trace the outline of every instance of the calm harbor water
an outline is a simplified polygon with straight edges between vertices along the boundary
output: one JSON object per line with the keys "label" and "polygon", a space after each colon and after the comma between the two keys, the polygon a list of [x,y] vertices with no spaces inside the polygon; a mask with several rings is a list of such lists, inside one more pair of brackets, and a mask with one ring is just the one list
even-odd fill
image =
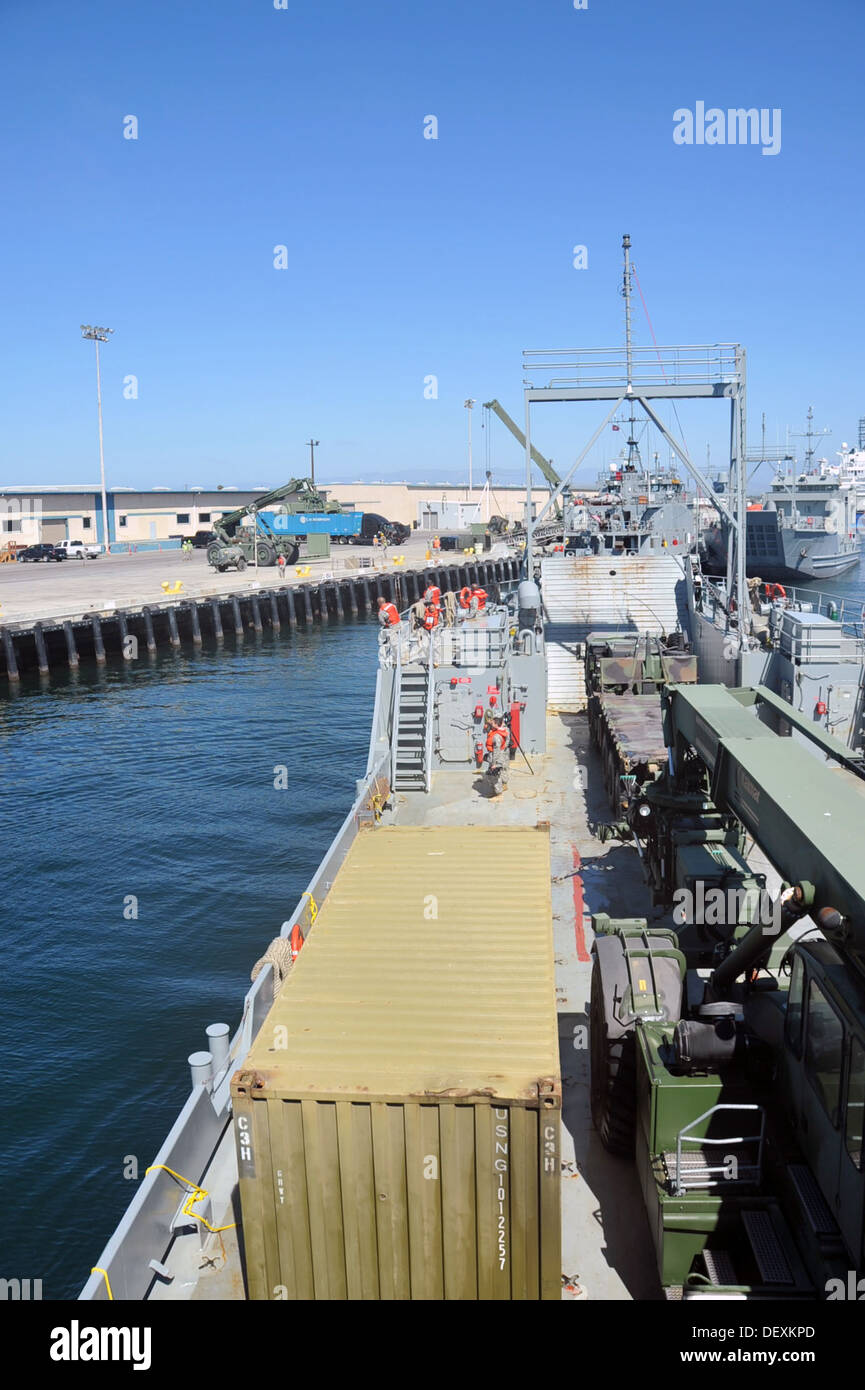
{"label": "calm harbor water", "polygon": [[[3,769],[4,952],[0,998],[10,1102],[3,1159],[2,1277],[42,1279],[45,1299],[75,1298],[135,1190],[123,1171],[132,1155],[142,1176],[189,1091],[187,1054],[204,1046],[204,1028],[213,1021],[236,1025],[251,967],[294,906],[352,801],[355,781],[365,770],[376,673],[376,626],[362,617],[277,637],[226,639],[224,650],[169,652],[122,666],[22,681],[19,693],[0,703],[0,753]],[[276,766],[287,766],[289,790],[274,789]]]}

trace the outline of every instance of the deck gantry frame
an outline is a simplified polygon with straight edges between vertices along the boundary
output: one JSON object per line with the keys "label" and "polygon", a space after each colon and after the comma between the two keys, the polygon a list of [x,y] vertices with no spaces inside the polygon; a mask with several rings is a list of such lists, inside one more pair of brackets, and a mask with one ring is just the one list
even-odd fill
{"label": "deck gantry frame", "polygon": [[[744,650],[750,628],[750,605],[747,598],[745,538],[747,449],[746,444],[746,352],[739,344],[634,347],[631,341],[629,236],[622,242],[625,256],[624,286],[626,339],[624,347],[523,351],[525,422],[526,494],[526,576],[533,577],[533,539],[536,528],[541,524],[621,405],[639,406],[731,528],[728,552],[727,593],[736,600],[735,623],[740,645]],[[550,402],[611,402],[611,408],[536,518],[532,518],[532,466],[531,405]],[[733,503],[732,510],[691,458],[683,442],[674,436],[650,405],[653,400],[718,399],[730,401],[730,449]],[[535,386],[537,376],[546,377],[546,384]]]}

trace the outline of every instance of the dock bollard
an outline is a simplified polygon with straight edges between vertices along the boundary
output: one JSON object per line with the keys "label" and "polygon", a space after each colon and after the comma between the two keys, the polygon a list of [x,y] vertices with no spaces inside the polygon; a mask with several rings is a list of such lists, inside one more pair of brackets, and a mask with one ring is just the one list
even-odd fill
{"label": "dock bollard", "polygon": [[221,1022],[207,1026],[206,1033],[213,1065],[213,1075],[218,1074],[224,1067],[228,1059],[229,1051],[229,1025]]}
{"label": "dock bollard", "polygon": [[208,1085],[212,1079],[213,1067],[213,1060],[211,1052],[198,1051],[189,1055],[188,1060],[193,1090],[197,1085]]}

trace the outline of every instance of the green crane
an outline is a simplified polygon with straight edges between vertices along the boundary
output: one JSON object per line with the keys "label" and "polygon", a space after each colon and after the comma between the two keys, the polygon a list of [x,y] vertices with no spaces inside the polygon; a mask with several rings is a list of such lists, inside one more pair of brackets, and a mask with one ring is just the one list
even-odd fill
{"label": "green crane", "polygon": [[[295,564],[300,550],[294,539],[275,533],[258,514],[274,504],[282,503],[290,513],[301,512],[340,513],[341,509],[338,503],[326,500],[309,478],[293,478],[283,485],[256,498],[254,502],[225,514],[213,524],[214,538],[207,546],[207,560],[214,568],[221,571],[232,565],[239,570],[245,569],[247,563],[256,559],[259,565],[275,565],[279,554],[285,555],[288,564]],[[254,518],[254,533],[237,535],[240,523],[249,514]]]}
{"label": "green crane", "polygon": [[[635,1156],[663,1284],[675,1297],[847,1298],[848,1273],[865,1269],[865,861],[862,854],[865,790],[862,760],[768,690],[679,685],[663,692],[664,732],[669,764],[635,799],[627,814],[659,906],[676,906],[668,925],[596,915],[590,1015],[593,1119],[606,1148]],[[774,900],[743,858],[745,831],[786,881]]]}

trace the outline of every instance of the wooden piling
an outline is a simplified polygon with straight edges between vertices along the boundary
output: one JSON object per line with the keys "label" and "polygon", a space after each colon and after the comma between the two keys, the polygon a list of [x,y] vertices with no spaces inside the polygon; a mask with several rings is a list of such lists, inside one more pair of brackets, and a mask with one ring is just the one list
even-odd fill
{"label": "wooden piling", "polygon": [[68,665],[70,669],[78,669],[79,665],[79,660],[73,627],[69,620],[63,623],[63,628],[66,641]]}
{"label": "wooden piling", "polygon": [[94,641],[95,657],[97,664],[105,664],[106,660],[106,656],[100,618],[97,614],[93,614],[91,620]]}
{"label": "wooden piling", "polygon": [[125,660],[131,660],[127,617],[125,612],[118,612],[117,616],[122,658]]}
{"label": "wooden piling", "polygon": [[33,627],[37,656],[39,675],[47,675],[49,672],[49,666],[44,634],[42,623],[38,622]]}
{"label": "wooden piling", "polygon": [[152,653],[156,651],[156,643],[154,631],[152,614],[149,606],[144,606],[142,610],[145,624],[146,642],[148,652]]}
{"label": "wooden piling", "polygon": [[5,627],[3,630],[3,643],[5,654],[8,681],[16,682],[20,679],[12,634]]}

